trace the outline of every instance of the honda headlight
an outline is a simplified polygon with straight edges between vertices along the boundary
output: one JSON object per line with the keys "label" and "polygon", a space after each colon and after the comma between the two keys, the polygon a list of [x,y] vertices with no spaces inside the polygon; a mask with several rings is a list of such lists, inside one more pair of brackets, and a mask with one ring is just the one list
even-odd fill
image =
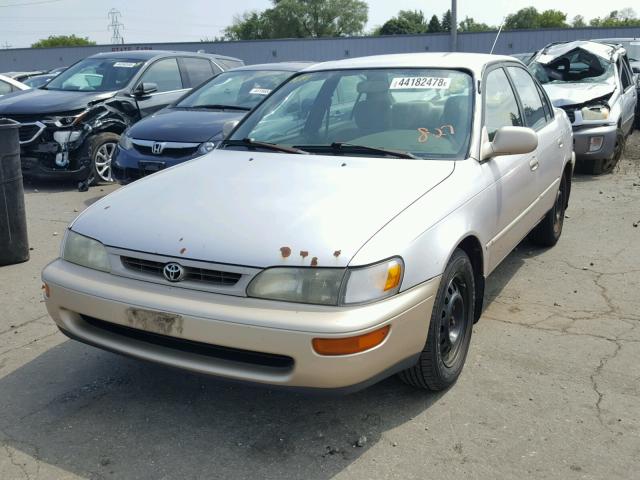
{"label": "honda headlight", "polygon": [[197,151],[198,155],[203,155],[208,153],[212,151],[216,146],[216,142],[208,141],[207,142],[203,142],[199,147]]}
{"label": "honda headlight", "polygon": [[132,140],[128,133],[128,131],[125,131],[120,137],[118,144],[121,149],[126,150],[130,150],[133,146]]}
{"label": "honda headlight", "polygon": [[64,240],[62,259],[75,264],[105,272],[110,272],[110,265],[107,252],[103,244],[96,240],[79,234],[71,230],[68,230]]}
{"label": "honda headlight", "polygon": [[610,111],[608,107],[600,105],[596,106],[586,106],[582,108],[582,114],[583,120],[589,121],[598,120],[608,120]]}
{"label": "honda headlight", "polygon": [[399,291],[403,272],[403,264],[401,258],[394,258],[370,266],[345,269],[308,267],[291,268],[287,267],[275,267],[264,270],[254,278],[247,288],[247,295],[251,297],[310,304],[330,305],[334,306],[369,302],[379,300],[394,295]]}
{"label": "honda headlight", "polygon": [[50,123],[59,128],[73,126],[77,125],[81,120],[85,117],[89,110],[87,109],[74,114],[55,116],[50,117],[44,120],[46,123]]}

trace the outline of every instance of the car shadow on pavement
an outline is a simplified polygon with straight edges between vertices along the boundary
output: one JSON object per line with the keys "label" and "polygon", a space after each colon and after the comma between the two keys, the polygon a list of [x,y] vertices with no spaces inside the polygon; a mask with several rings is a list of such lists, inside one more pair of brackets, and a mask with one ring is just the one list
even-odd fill
{"label": "car shadow on pavement", "polygon": [[[317,395],[231,383],[118,356],[68,340],[53,348],[0,380],[0,439],[8,446],[69,472],[90,478],[280,478],[330,479],[379,441],[395,446],[384,433],[413,419],[445,395],[416,390],[393,377],[362,391],[344,396]],[[359,438],[363,445],[354,447]]]}

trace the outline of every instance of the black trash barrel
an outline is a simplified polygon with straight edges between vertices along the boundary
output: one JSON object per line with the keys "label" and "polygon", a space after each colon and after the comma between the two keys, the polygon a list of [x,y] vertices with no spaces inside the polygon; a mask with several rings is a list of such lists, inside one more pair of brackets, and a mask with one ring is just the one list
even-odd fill
{"label": "black trash barrel", "polygon": [[29,249],[28,244],[26,214],[24,202],[24,193],[20,159],[19,130],[19,123],[6,119],[0,119],[0,266],[23,262],[29,260]]}

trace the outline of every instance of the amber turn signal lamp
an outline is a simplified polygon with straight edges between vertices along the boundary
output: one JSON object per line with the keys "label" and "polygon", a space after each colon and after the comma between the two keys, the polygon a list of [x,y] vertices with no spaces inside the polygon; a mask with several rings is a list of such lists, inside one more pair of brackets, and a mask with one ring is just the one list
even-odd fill
{"label": "amber turn signal lamp", "polygon": [[318,354],[331,356],[340,355],[345,355],[357,353],[371,349],[380,344],[386,337],[390,330],[390,324],[386,326],[374,331],[358,336],[343,338],[317,338],[313,339],[312,344],[314,349]]}
{"label": "amber turn signal lamp", "polygon": [[394,262],[389,265],[384,290],[385,292],[392,289],[396,288],[399,284],[401,280],[402,273],[402,269],[401,264],[397,262]]}
{"label": "amber turn signal lamp", "polygon": [[43,293],[46,298],[49,298],[50,294],[50,290],[48,284],[44,283],[43,283],[42,287]]}

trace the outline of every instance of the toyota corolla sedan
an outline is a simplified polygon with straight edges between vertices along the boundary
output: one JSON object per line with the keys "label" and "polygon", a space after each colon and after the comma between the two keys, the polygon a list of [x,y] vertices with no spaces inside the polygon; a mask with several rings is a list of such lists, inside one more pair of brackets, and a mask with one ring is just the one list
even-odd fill
{"label": "toyota corolla sedan", "polygon": [[361,388],[395,373],[415,387],[439,391],[453,384],[461,373],[469,347],[473,324],[481,316],[485,279],[526,235],[542,246],[553,246],[561,235],[574,164],[571,126],[564,112],[553,108],[546,94],[520,61],[507,57],[472,54],[429,53],[369,57],[317,64],[293,76],[250,113],[213,153],[144,178],[105,197],[84,211],[67,229],[59,257],[42,271],[47,309],[61,330],[71,338],[111,351],[211,375],[269,385],[345,391]]}

